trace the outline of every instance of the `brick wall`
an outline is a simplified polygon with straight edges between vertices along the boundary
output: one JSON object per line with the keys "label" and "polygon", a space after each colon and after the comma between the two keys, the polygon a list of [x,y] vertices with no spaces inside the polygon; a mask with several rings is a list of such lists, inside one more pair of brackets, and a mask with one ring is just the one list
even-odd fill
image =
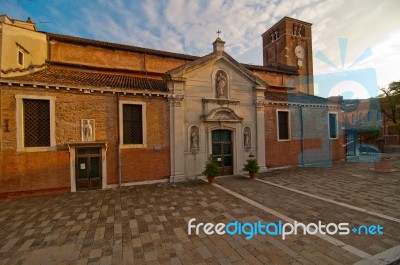
{"label": "brick wall", "polygon": [[[299,107],[268,105],[265,110],[265,121],[266,143],[265,149],[266,157],[266,163],[267,167],[277,167],[299,165],[303,162],[305,164],[312,164],[322,162],[336,161],[345,158],[345,150],[343,146],[344,142],[344,134],[339,135],[338,139],[329,139],[327,122],[328,108],[323,108],[303,107],[303,145],[301,138],[300,111]],[[289,141],[278,141],[277,133],[277,119],[276,112],[279,110],[290,110],[290,119],[291,137]],[[341,131],[341,118],[339,118],[339,134]]]}
{"label": "brick wall", "polygon": [[[118,131],[117,96],[113,94],[103,94],[97,93],[85,94],[81,92],[23,87],[1,87],[1,120],[9,119],[9,132],[2,132],[0,156],[0,191],[1,197],[7,197],[6,193],[14,194],[19,192],[24,195],[29,191],[43,194],[51,190],[58,191],[70,191],[70,158],[67,144],[81,142],[81,119],[95,119],[95,133],[96,141],[107,141],[107,180],[109,185],[118,183],[117,157],[118,143]],[[169,132],[169,118],[168,103],[166,99],[161,97],[150,97],[144,98],[138,97],[122,96],[120,100],[140,101],[146,103],[147,121],[147,148],[124,149],[122,153],[123,159],[122,164],[123,182],[131,182],[152,179],[160,179],[168,177],[170,173]],[[16,113],[16,102],[15,95],[43,95],[55,97],[55,126],[57,150],[40,152],[17,152]],[[153,151],[156,145],[162,147],[160,152]]]}
{"label": "brick wall", "polygon": [[182,65],[188,61],[152,55],[148,55],[131,52],[116,50],[106,49],[98,47],[77,45],[59,42],[53,42],[50,47],[50,61],[54,61],[67,63],[88,65],[92,66],[141,71],[148,71],[163,74],[168,71]]}
{"label": "brick wall", "polygon": [[36,190],[41,190],[40,194],[47,193],[57,192],[60,190],[70,190],[69,165],[69,155],[68,151],[37,152],[16,152],[12,150],[0,151],[0,198],[5,197],[14,197],[19,195],[35,193]]}

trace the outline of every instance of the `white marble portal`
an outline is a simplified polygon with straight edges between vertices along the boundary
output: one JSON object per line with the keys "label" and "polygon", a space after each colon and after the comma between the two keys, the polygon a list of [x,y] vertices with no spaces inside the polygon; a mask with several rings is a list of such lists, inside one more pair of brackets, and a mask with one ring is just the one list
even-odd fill
{"label": "white marble portal", "polygon": [[212,141],[211,136],[213,130],[231,130],[233,154],[232,158],[233,174],[242,174],[243,165],[250,154],[255,155],[259,162],[261,169],[265,169],[265,139],[264,116],[264,105],[257,102],[264,102],[264,94],[267,84],[255,76],[226,53],[220,50],[212,53],[199,59],[167,72],[166,79],[171,93],[170,97],[171,159],[171,181],[182,181],[188,178],[195,178],[201,175],[208,157],[212,152]]}

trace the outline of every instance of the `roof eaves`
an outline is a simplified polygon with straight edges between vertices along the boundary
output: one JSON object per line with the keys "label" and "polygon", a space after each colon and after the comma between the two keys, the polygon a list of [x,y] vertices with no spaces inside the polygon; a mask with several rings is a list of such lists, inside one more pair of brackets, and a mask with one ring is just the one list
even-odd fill
{"label": "roof eaves", "polygon": [[71,85],[52,83],[44,82],[40,82],[20,80],[16,80],[0,78],[0,84],[4,85],[13,86],[11,85],[26,86],[24,85],[35,87],[54,88],[59,89],[63,88],[67,90],[73,89],[83,91],[99,91],[117,93],[133,94],[160,95],[167,95],[170,93],[167,91],[154,90],[142,89],[137,89],[117,87],[102,86],[98,86],[82,85],[83,86],[75,85]]}
{"label": "roof eaves", "polygon": [[82,64],[71,63],[59,61],[49,61],[48,63],[51,67],[51,65],[62,66],[73,67],[83,69],[93,70],[106,71],[112,71],[128,73],[144,73],[154,75],[162,76],[164,74],[160,72],[155,72],[140,70],[134,70],[122,68],[118,68],[106,67],[97,66]]}
{"label": "roof eaves", "polygon": [[105,48],[109,48],[129,51],[150,54],[164,57],[168,57],[177,59],[190,60],[194,60],[200,57],[197,56],[171,52],[152,49],[135,46],[109,42],[97,40],[93,40],[84,38],[65,35],[53,33],[45,32],[41,32],[46,34],[50,39],[62,41],[75,43],[86,44]]}
{"label": "roof eaves", "polygon": [[245,64],[241,64],[245,67],[250,70],[262,71],[269,72],[281,73],[291,75],[299,75],[298,70],[296,69],[291,70],[287,69],[282,69],[266,66],[259,65]]}

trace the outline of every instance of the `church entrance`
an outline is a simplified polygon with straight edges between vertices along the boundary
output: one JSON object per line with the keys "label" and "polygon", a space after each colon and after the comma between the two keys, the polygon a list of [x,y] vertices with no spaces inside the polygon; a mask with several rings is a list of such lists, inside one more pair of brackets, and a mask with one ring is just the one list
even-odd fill
{"label": "church entrance", "polygon": [[221,167],[222,168],[221,175],[233,175],[233,159],[232,136],[232,132],[229,130],[213,130],[212,133],[212,154],[215,158]]}

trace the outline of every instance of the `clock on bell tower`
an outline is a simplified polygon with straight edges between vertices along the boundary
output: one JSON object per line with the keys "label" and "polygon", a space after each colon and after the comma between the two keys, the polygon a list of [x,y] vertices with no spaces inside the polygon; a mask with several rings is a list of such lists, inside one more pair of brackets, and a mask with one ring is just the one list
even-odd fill
{"label": "clock on bell tower", "polygon": [[273,67],[280,64],[296,67],[298,70],[299,76],[295,82],[297,91],[309,94],[314,94],[313,83],[313,72],[312,49],[312,35],[311,28],[312,24],[299,20],[287,17],[284,17],[263,34],[262,33],[263,45],[263,65]]}

